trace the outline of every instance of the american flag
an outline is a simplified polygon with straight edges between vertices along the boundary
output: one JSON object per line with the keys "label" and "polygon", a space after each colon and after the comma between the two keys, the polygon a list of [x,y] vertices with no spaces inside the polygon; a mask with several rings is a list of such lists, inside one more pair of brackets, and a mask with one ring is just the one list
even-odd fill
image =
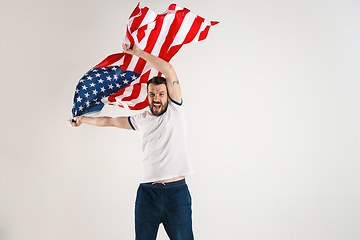
{"label": "american flag", "polygon": [[90,69],[80,80],[77,86],[75,91],[74,102],[74,106],[72,110],[73,117],[83,115],[95,114],[101,111],[105,104],[108,104],[108,98],[113,94],[124,88],[138,78],[140,74],[130,71],[123,71],[120,67],[114,66],[110,68],[108,67],[94,68]]}
{"label": "american flag", "polygon": [[[90,113],[96,113],[100,111],[105,104],[116,105],[133,110],[140,110],[148,106],[147,99],[146,84],[148,80],[154,76],[161,76],[161,74],[144,60],[135,56],[124,53],[118,53],[109,56],[82,77],[76,89],[74,98],[73,117]],[[210,27],[218,23],[215,21],[209,21],[199,16],[194,14],[187,9],[179,6],[175,4],[171,4],[165,12],[160,14],[156,14],[147,7],[140,8],[140,4],[138,4],[128,20],[124,43],[129,48],[135,44],[145,51],[161,58],[168,62],[179,50],[185,44],[201,41],[207,37]]]}

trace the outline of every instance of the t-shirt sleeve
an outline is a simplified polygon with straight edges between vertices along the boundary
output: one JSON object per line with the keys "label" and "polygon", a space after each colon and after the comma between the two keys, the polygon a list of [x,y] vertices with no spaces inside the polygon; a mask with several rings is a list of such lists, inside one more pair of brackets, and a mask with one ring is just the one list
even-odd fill
{"label": "t-shirt sleeve", "polygon": [[129,123],[133,130],[138,131],[140,126],[141,121],[146,117],[146,112],[142,112],[142,113],[130,116],[128,118]]}
{"label": "t-shirt sleeve", "polygon": [[138,129],[134,127],[138,125],[135,124],[134,116],[129,116],[128,119],[128,121],[130,125],[133,130],[137,130]]}
{"label": "t-shirt sleeve", "polygon": [[180,103],[179,103],[176,101],[170,98],[171,102],[172,102],[178,106],[182,106],[183,102],[183,100],[182,98]]}
{"label": "t-shirt sleeve", "polygon": [[169,104],[172,109],[176,112],[182,114],[183,114],[183,99],[181,99],[181,103],[179,103],[174,100],[170,98],[170,100]]}

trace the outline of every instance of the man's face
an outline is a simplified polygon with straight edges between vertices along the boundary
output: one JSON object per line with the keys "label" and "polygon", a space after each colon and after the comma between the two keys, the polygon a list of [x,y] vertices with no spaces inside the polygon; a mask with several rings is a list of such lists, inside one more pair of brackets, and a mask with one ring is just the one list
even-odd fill
{"label": "man's face", "polygon": [[155,85],[151,83],[148,86],[148,100],[150,111],[151,111],[153,115],[158,116],[162,115],[167,109],[168,103],[168,98],[167,89],[165,84]]}

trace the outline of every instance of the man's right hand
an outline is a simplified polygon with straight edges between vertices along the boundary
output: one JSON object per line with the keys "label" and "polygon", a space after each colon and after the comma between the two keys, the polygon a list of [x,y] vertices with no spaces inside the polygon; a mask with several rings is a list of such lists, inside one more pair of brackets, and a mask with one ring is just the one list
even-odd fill
{"label": "man's right hand", "polygon": [[79,116],[77,116],[73,118],[72,125],[74,127],[79,127],[82,123],[81,118],[83,117]]}
{"label": "man's right hand", "polygon": [[132,46],[132,48],[127,49],[125,44],[123,42],[122,47],[124,52],[132,55],[139,56],[137,55],[138,53],[138,52],[142,51],[136,44]]}

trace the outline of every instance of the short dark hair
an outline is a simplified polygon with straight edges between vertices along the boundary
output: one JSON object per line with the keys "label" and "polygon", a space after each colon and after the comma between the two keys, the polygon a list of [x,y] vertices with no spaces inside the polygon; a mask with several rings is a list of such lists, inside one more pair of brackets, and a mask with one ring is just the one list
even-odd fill
{"label": "short dark hair", "polygon": [[167,87],[167,83],[165,78],[160,76],[154,76],[154,77],[149,80],[148,79],[147,86],[147,90],[148,92],[148,88],[149,84],[159,85],[164,84],[165,84],[166,88]]}

